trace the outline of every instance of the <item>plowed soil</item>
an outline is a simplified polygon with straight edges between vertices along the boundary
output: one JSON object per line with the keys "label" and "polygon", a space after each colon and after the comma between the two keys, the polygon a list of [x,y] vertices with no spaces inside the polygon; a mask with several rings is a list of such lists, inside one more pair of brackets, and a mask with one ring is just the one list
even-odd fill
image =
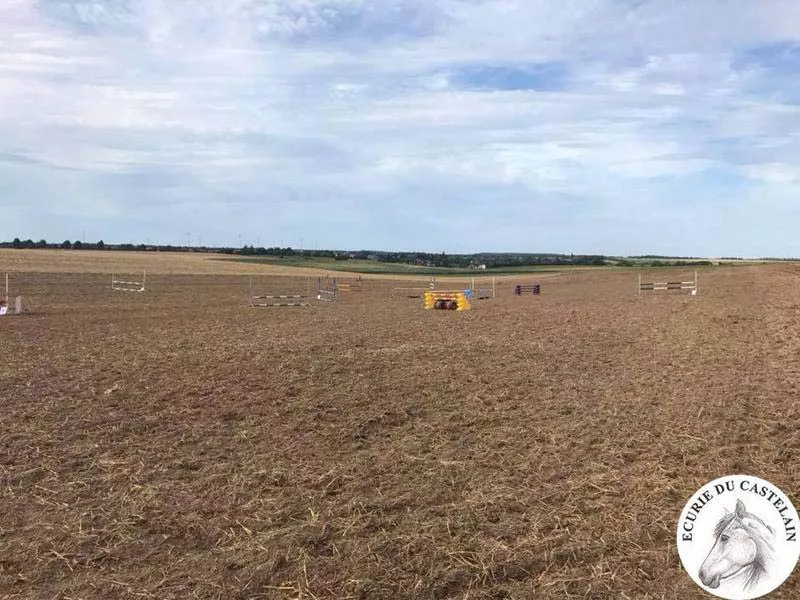
{"label": "plowed soil", "polygon": [[[515,297],[505,281],[494,300],[475,302],[471,311],[423,311],[420,300],[391,296],[392,282],[366,281],[362,292],[343,293],[337,303],[281,308],[249,308],[246,275],[148,275],[148,291],[140,294],[111,291],[107,274],[15,273],[11,281],[27,301],[29,313],[0,320],[0,598],[304,599],[707,598],[681,569],[675,546],[676,523],[685,501],[705,482],[726,474],[747,473],[769,480],[798,502],[800,343],[800,269],[788,265],[701,270],[698,297],[674,292],[636,296],[636,273],[616,270],[562,274],[542,281],[541,297]],[[258,277],[258,293],[306,293],[306,278]],[[797,573],[772,597],[800,598]],[[658,280],[687,273],[656,271]]]}

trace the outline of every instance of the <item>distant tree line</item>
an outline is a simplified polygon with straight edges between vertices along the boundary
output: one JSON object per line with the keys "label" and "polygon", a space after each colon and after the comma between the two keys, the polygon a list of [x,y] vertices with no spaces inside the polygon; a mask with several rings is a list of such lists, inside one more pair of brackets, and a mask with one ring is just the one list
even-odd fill
{"label": "distant tree line", "polygon": [[85,249],[98,250],[109,249],[102,240],[95,243],[76,241],[72,242],[69,240],[59,243],[49,243],[43,239],[36,242],[30,239],[22,240],[17,238],[10,242],[0,242],[0,248],[29,249],[69,249],[80,250]]}
{"label": "distant tree line", "polygon": [[701,257],[681,256],[675,256],[653,255],[640,255],[638,256],[634,256],[628,257],[634,259],[656,259],[660,260],[664,259],[681,260],[696,260]]}
{"label": "distant tree line", "polygon": [[485,266],[485,268],[510,267],[532,265],[602,265],[607,263],[606,257],[589,255],[529,254],[500,253],[460,254],[412,252],[392,252],[368,250],[350,251],[324,250],[297,250],[290,247],[257,247],[245,244],[242,248],[183,246],[121,243],[123,244],[110,244],[103,241],[87,242],[66,240],[60,243],[50,243],[43,239],[36,242],[30,239],[22,240],[16,238],[10,242],[0,242],[0,248],[138,251],[169,252],[204,252],[234,255],[297,258],[328,258],[338,260],[370,260],[389,263],[401,263],[433,267],[463,268]]}
{"label": "distant tree line", "polygon": [[182,246],[151,244],[133,244],[129,243],[113,244],[106,243],[101,240],[97,242],[87,242],[66,240],[59,243],[52,243],[42,239],[36,242],[30,239],[22,240],[15,238],[11,241],[0,242],[0,248],[29,249],[103,250],[128,251],[177,252],[197,252],[252,256],[297,257],[302,256],[315,257],[350,258],[342,255],[347,253],[327,250],[295,250],[291,248],[271,248],[257,247],[246,245],[241,248],[194,246]]}
{"label": "distant tree line", "polygon": [[617,266],[632,267],[657,267],[712,266],[714,263],[708,260],[670,260],[666,258],[654,258],[651,260],[641,260],[639,259],[635,261],[623,259],[616,259]]}
{"label": "distant tree line", "polygon": [[543,265],[607,265],[607,258],[603,256],[591,255],[578,255],[511,253],[494,253],[460,254],[409,252],[394,252],[362,251],[355,254],[355,258],[367,258],[389,263],[399,263],[430,267],[457,268],[484,268],[488,269]]}
{"label": "distant tree line", "polygon": [[[108,244],[103,241],[89,242],[64,240],[60,243],[49,243],[43,239],[38,241],[14,239],[10,242],[0,242],[0,248],[39,249],[95,250],[217,253],[252,257],[295,258],[326,258],[342,261],[351,260],[368,260],[389,263],[399,263],[425,267],[493,269],[533,266],[682,266],[704,266],[713,265],[711,261],[687,257],[673,257],[658,255],[644,255],[625,258],[617,258],[600,255],[537,253],[491,253],[459,254],[412,252],[396,252],[365,250],[354,251],[294,249],[290,247],[260,247],[245,245],[240,248],[160,245],[148,244]],[[791,258],[766,258],[761,260],[796,261]],[[743,259],[735,257],[722,257],[727,261]]]}

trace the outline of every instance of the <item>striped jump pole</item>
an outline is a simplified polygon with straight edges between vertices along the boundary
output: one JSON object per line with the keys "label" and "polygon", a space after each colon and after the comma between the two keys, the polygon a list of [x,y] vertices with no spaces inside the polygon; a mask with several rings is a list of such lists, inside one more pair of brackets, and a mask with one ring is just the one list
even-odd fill
{"label": "striped jump pole", "polygon": [[111,288],[116,291],[133,292],[142,292],[146,291],[146,270],[143,270],[143,275],[141,281],[125,281],[116,279],[115,273],[112,269],[112,275]]}
{"label": "striped jump pole", "polygon": [[[297,306],[311,306],[310,302],[304,300],[309,300],[309,294],[287,294],[265,295],[253,295],[252,277],[249,275],[249,307],[274,307]],[[292,302],[286,302],[283,300],[297,300]]]}
{"label": "striped jump pole", "polygon": [[698,283],[697,272],[694,271],[694,281],[676,281],[654,282],[642,282],[641,277],[641,272],[639,273],[638,292],[639,296],[644,291],[656,291],[685,290],[689,291],[691,295],[697,295]]}

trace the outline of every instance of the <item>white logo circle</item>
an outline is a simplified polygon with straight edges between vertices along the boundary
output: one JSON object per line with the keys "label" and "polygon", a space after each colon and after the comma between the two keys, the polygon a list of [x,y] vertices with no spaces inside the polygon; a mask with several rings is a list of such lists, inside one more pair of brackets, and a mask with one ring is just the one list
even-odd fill
{"label": "white logo circle", "polygon": [[677,543],[679,555],[684,568],[697,585],[715,596],[729,600],[750,600],[764,596],[782,585],[794,569],[800,557],[800,522],[797,512],[788,497],[774,485],[757,477],[745,475],[730,475],[707,483],[688,501],[681,514],[677,530]]}

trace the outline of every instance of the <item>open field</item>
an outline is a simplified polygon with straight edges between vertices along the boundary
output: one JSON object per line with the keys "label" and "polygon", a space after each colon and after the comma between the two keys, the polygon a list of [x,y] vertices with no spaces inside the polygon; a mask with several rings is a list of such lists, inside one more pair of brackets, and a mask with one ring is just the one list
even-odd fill
{"label": "open field", "polygon": [[152,274],[240,274],[269,272],[282,275],[305,274],[306,270],[293,267],[255,265],[231,260],[217,260],[223,256],[200,253],[139,252],[133,251],[118,252],[86,250],[16,250],[0,249],[0,272],[6,271],[76,273],[108,273],[115,272],[141,273],[143,269]]}
{"label": "open field", "polygon": [[[285,258],[242,256],[201,252],[181,252],[68,250],[10,249],[0,248],[0,269],[27,272],[66,272],[83,273],[140,272],[144,269],[153,274],[244,274],[269,273],[279,275],[305,275],[312,271],[314,275],[328,273],[332,276],[344,277],[358,273],[367,278],[415,279],[433,276],[462,278],[491,276],[502,277],[549,276],[553,274],[580,271],[619,270],[618,266],[554,265],[532,265],[491,269],[486,271],[474,269],[442,268],[364,260],[338,261],[334,259],[317,257],[289,257]],[[755,261],[721,261],[720,264],[733,266],[756,265]],[[625,259],[632,263],[640,262],[647,268],[648,259]],[[664,268],[691,269],[689,266]],[[690,264],[692,259],[680,259]]]}
{"label": "open field", "polygon": [[232,258],[228,256],[220,260],[241,262],[247,264],[258,264],[271,266],[292,267],[298,267],[310,269],[321,269],[333,272],[356,272],[364,274],[381,275],[424,276],[444,276],[448,275],[463,276],[507,275],[550,273],[572,269],[590,269],[598,267],[576,266],[531,265],[526,266],[497,268],[488,270],[481,270],[465,268],[455,268],[431,267],[401,263],[382,262],[375,260],[356,260],[338,261],[334,259],[313,257],[302,258],[298,257],[287,258],[265,257],[238,257]]}
{"label": "open field", "polygon": [[[0,272],[11,270],[13,290],[28,298],[29,314],[0,319],[0,598],[163,599],[498,599],[502,598],[677,599],[707,598],[681,570],[675,547],[675,525],[684,503],[700,485],[723,474],[748,473],[770,480],[798,503],[800,344],[800,268],[784,265],[703,268],[696,297],[672,293],[637,297],[635,271],[583,271],[542,278],[542,297],[515,297],[505,281],[497,299],[474,303],[471,312],[422,311],[421,300],[389,297],[394,282],[369,279],[362,293],[344,293],[338,303],[302,308],[248,309],[247,273],[265,273],[265,268],[225,262],[232,271],[213,275],[191,255],[167,255],[158,268],[148,267],[148,291],[140,295],[110,291],[107,265],[125,255],[98,257],[81,267],[72,256],[108,253],[65,252],[63,264],[22,264],[21,254],[0,253]],[[274,273],[258,277],[259,293],[303,293],[307,280]],[[797,572],[772,598],[800,598]],[[34,263],[49,253],[30,251]],[[126,263],[131,273],[145,263]]]}
{"label": "open field", "polygon": [[[219,254],[178,252],[101,251],[0,249],[0,272],[109,274],[113,272],[129,274],[135,276],[146,269],[148,275],[252,275],[265,274],[303,277],[325,275],[342,278],[359,274],[364,278],[373,278],[403,280],[427,279],[431,277],[409,266],[406,273],[400,266],[395,274],[361,272],[367,264],[374,268],[377,263],[368,261],[337,262],[329,260],[309,261],[298,261],[282,265],[280,260],[259,260]],[[549,267],[536,274],[540,277],[551,276],[565,270]],[[486,276],[481,271],[462,271],[461,278]],[[349,265],[358,272],[343,270]],[[442,276],[447,276],[447,270],[442,270]],[[296,266],[305,262],[305,267]],[[393,266],[386,263],[385,268]]]}

